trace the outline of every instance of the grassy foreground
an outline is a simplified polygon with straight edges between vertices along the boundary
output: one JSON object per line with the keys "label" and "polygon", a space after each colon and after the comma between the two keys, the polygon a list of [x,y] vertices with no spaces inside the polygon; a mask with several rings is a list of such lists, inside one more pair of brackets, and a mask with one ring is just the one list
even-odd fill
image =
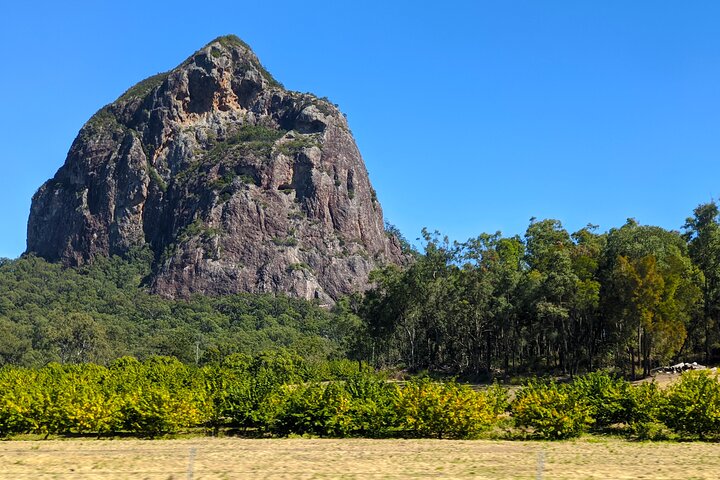
{"label": "grassy foreground", "polygon": [[613,478],[618,479],[716,479],[720,470],[720,445],[709,443],[637,443],[620,440],[588,437],[573,441],[553,442],[343,439],[339,440],[307,439],[278,439],[262,440],[227,438],[196,438],[185,440],[88,440],[8,441],[0,442],[0,479],[31,479],[64,478],[106,479],[139,478],[149,479],[314,478],[445,478],[536,479],[541,467],[543,479]]}

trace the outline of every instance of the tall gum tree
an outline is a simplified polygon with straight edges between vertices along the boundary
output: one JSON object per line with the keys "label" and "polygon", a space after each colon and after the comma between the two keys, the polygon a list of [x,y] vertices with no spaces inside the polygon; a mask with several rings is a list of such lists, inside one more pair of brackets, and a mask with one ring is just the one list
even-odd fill
{"label": "tall gum tree", "polygon": [[688,218],[683,227],[685,231],[684,237],[688,243],[689,254],[694,263],[703,272],[702,291],[703,315],[698,317],[700,325],[697,330],[702,332],[702,342],[706,360],[710,357],[712,342],[718,340],[720,333],[720,214],[717,205],[714,201],[700,205],[694,209],[693,216]]}
{"label": "tall gum tree", "polygon": [[634,376],[637,363],[641,365],[643,372],[646,376],[652,367],[672,358],[680,351],[689,325],[698,314],[698,305],[701,298],[700,281],[702,275],[690,259],[685,241],[679,233],[652,226],[642,226],[630,218],[624,226],[610,231],[600,267],[601,284],[601,308],[607,319],[608,333],[611,342],[616,348],[616,357],[619,364],[628,366],[630,375]]}

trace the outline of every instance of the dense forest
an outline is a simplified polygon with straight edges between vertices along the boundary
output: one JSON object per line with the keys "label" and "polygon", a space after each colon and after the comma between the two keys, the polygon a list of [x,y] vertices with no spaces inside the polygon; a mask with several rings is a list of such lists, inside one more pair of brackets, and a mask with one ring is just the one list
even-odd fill
{"label": "dense forest", "polygon": [[142,359],[157,355],[174,356],[186,363],[207,364],[238,353],[254,355],[279,348],[310,359],[327,360],[347,358],[366,361],[375,366],[475,376],[506,376],[539,373],[579,373],[607,367],[629,377],[648,373],[657,366],[677,359],[710,361],[717,357],[720,337],[720,221],[716,202],[698,205],[680,233],[631,221],[601,234],[592,224],[571,234],[556,220],[531,220],[524,237],[485,233],[464,242],[451,242],[437,233],[423,232],[421,252],[403,240],[406,253],[414,259],[405,267],[389,266],[372,274],[373,290],[342,299],[330,311],[310,302],[274,295],[197,296],[187,300],[169,300],[148,294],[143,281],[150,274],[151,254],[141,249],[121,258],[102,259],[87,267],[71,269],[30,256],[0,261],[0,364],[40,367],[51,362],[108,364],[126,354]]}
{"label": "dense forest", "polygon": [[37,367],[51,362],[68,363],[94,362],[105,365],[120,357],[131,356],[142,359],[155,355],[173,356],[186,363],[205,363],[224,358],[235,353],[256,354],[269,350],[286,349],[309,359],[341,358],[347,355],[360,322],[358,318],[344,310],[342,302],[331,312],[312,303],[283,296],[243,294],[219,297],[198,296],[188,300],[170,300],[149,294],[142,285],[150,267],[150,252],[137,251],[125,258],[100,259],[91,266],[77,269],[63,267],[33,256],[0,261],[0,363]]}

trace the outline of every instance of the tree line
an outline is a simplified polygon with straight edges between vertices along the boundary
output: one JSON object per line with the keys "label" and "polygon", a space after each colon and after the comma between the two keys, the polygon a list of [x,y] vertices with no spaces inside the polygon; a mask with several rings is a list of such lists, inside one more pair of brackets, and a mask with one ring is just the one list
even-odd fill
{"label": "tree line", "polygon": [[500,233],[480,235],[465,242],[451,242],[436,232],[423,231],[423,252],[414,251],[414,261],[406,269],[390,266],[371,274],[375,286],[359,300],[356,308],[365,322],[360,343],[361,356],[378,365],[401,365],[413,371],[430,370],[452,374],[505,375],[551,372],[573,374],[611,367],[627,376],[648,375],[652,369],[680,358],[707,361],[718,357],[720,334],[720,226],[717,203],[712,202],[698,206],[679,232],[640,224],[631,218],[622,226],[600,234],[592,224],[570,234],[557,219],[531,220],[524,236],[503,237]]}

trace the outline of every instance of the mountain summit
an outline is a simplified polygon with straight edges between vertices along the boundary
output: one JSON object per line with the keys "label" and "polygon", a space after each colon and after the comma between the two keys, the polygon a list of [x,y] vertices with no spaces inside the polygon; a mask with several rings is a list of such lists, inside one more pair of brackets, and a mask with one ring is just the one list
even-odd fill
{"label": "mountain summit", "polygon": [[137,84],[111,104],[101,109],[83,126],[70,149],[63,167],[34,194],[28,225],[27,252],[70,265],[83,265],[100,256],[123,255],[136,247],[150,246],[155,258],[151,284],[153,291],[169,297],[185,297],[193,293],[284,292],[294,296],[330,302],[343,294],[366,288],[368,272],[380,264],[402,261],[397,238],[385,234],[381,209],[344,115],[325,99],[286,90],[266,71],[250,48],[236,36],[223,36],[211,42],[170,72],[156,75]]}

